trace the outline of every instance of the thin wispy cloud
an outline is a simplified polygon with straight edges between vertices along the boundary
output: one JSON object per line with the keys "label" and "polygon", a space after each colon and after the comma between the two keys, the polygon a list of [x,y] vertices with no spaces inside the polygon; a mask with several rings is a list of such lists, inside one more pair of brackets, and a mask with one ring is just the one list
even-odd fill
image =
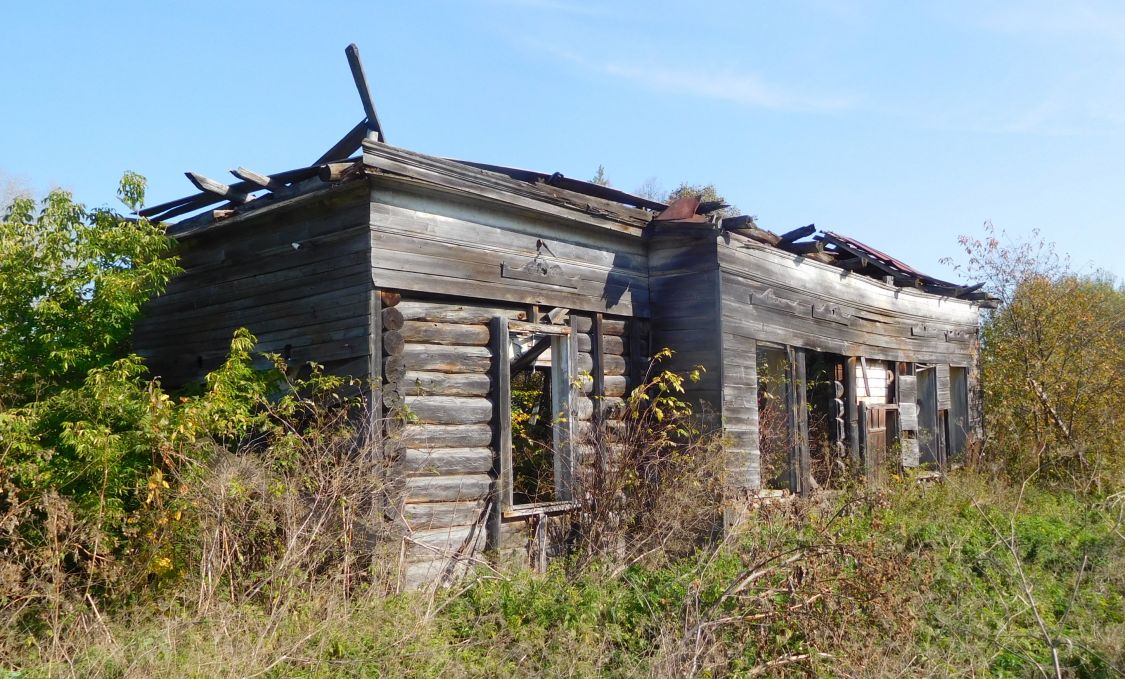
{"label": "thin wispy cloud", "polygon": [[1001,7],[983,8],[978,10],[978,19],[981,27],[1008,34],[1049,36],[1090,41],[1117,49],[1125,49],[1125,6],[1118,2],[1108,3],[1073,0],[1065,3],[1028,2]]}
{"label": "thin wispy cloud", "polygon": [[487,0],[489,4],[514,8],[566,14],[581,16],[608,16],[614,13],[609,8],[603,5],[569,0]]}
{"label": "thin wispy cloud", "polygon": [[650,63],[641,64],[617,60],[599,61],[562,50],[549,49],[555,56],[590,70],[614,77],[660,93],[730,102],[753,108],[777,111],[825,113],[851,109],[854,103],[850,98],[836,95],[815,96],[802,93],[770,83],[755,72],[724,72],[709,66],[686,67],[671,67]]}

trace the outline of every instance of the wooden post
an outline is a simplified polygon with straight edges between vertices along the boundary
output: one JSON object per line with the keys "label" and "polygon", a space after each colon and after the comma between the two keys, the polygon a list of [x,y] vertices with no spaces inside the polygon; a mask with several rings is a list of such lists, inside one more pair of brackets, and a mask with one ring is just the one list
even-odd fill
{"label": "wooden post", "polygon": [[486,537],[486,549],[499,550],[502,512],[512,503],[511,453],[511,394],[509,365],[510,361],[510,344],[507,318],[497,316],[491,322],[492,382],[494,386],[492,448],[495,454],[492,469],[491,500]]}
{"label": "wooden post", "polygon": [[790,439],[789,472],[789,484],[792,491],[806,497],[810,489],[806,481],[811,466],[808,437],[808,423],[805,364],[805,349],[788,346],[788,360],[789,364],[787,385],[788,427]]}
{"label": "wooden post", "polygon": [[354,81],[366,115],[366,128],[371,133],[367,136],[377,141],[386,141],[380,124],[360,57],[358,48],[353,42],[345,50]]}
{"label": "wooden post", "polygon": [[795,363],[797,382],[798,424],[798,457],[800,492],[802,496],[807,496],[811,491],[810,483],[811,471],[811,464],[808,422],[806,361],[806,352],[802,347],[795,350]]}
{"label": "wooden post", "polygon": [[862,401],[858,403],[857,413],[858,421],[858,445],[863,463],[864,475],[866,480],[871,481],[872,466],[868,449],[866,433],[867,431],[867,403]]}
{"label": "wooden post", "polygon": [[604,412],[605,385],[604,362],[603,313],[593,313],[591,330],[592,344],[591,350],[592,360],[592,397],[594,405],[593,418],[595,437],[596,464],[600,473],[604,473],[607,467],[607,451]]}
{"label": "wooden post", "polygon": [[849,457],[854,471],[858,472],[861,460],[860,434],[857,389],[857,375],[856,371],[857,359],[853,357],[848,357],[845,362],[844,393],[844,406],[846,419]]}
{"label": "wooden post", "polygon": [[382,343],[382,302],[380,290],[372,289],[369,295],[368,322],[368,358],[365,378],[368,403],[367,442],[370,453],[378,459],[384,457],[382,390],[383,368]]}

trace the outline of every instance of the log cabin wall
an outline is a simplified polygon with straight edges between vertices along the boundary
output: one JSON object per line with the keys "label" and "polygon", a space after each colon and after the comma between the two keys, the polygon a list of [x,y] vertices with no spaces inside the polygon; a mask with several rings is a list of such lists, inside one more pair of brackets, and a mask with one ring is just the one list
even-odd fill
{"label": "log cabin wall", "polygon": [[178,251],[183,272],[170,283],[165,293],[147,304],[133,336],[135,349],[168,387],[178,387],[195,380],[217,367],[227,356],[234,329],[246,326],[259,340],[258,351],[284,354],[294,366],[313,360],[336,372],[360,376],[367,374],[370,279],[367,190],[365,180],[335,186],[235,218],[214,223],[194,233],[180,237]]}
{"label": "log cabin wall", "polygon": [[[399,321],[384,329],[384,403],[404,405],[400,413],[389,408],[390,428],[386,444],[404,488],[401,506],[394,510],[405,531],[403,586],[413,588],[455,574],[481,558],[486,547],[493,547],[501,559],[532,565],[539,561],[541,549],[552,555],[560,552],[566,529],[566,516],[501,516],[495,503],[498,408],[508,406],[499,402],[495,380],[498,368],[490,328],[495,317],[524,322],[533,317],[527,307],[507,303],[404,292],[393,308]],[[597,318],[592,312],[572,312],[554,320],[577,330],[575,359],[582,378],[573,414],[578,434],[575,445],[579,477],[594,470],[595,408],[603,403],[605,428],[621,427],[621,400],[629,387],[630,344],[643,350],[647,343],[629,340],[634,333],[644,333],[643,322],[618,316]],[[596,354],[596,324],[602,326],[600,361]],[[537,522],[547,520],[546,542],[542,544]],[[599,363],[602,367],[600,386],[593,373]]]}
{"label": "log cabin wall", "polygon": [[[641,376],[649,351],[647,316],[649,312],[648,258],[642,232],[643,221],[614,219],[598,211],[557,205],[545,196],[524,197],[504,179],[434,159],[425,161],[396,149],[368,147],[365,162],[376,167],[369,182],[370,274],[374,287],[400,301],[393,307],[402,327],[383,329],[382,401],[391,409],[400,403],[407,422],[388,436],[388,447],[404,477],[401,519],[406,532],[404,586],[415,587],[455,573],[481,557],[487,546],[506,559],[540,566],[548,554],[558,553],[566,536],[566,513],[502,513],[498,480],[500,415],[510,395],[498,393],[499,358],[492,333],[493,319],[567,326],[573,334],[575,370],[583,377],[573,399],[573,454],[578,478],[594,469],[596,430],[619,428],[623,398]],[[466,181],[500,182],[502,190],[497,192],[462,185]]]}

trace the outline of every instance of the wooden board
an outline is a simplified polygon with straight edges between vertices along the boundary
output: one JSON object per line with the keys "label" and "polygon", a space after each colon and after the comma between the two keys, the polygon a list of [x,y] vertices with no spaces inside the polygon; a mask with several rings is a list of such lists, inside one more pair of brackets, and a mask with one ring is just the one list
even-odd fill
{"label": "wooden board", "polygon": [[[415,192],[378,189],[373,190],[370,218],[373,230],[373,272],[377,285],[415,291],[598,311],[644,312],[648,306],[647,265],[641,239],[620,234],[561,230],[549,221],[526,216],[520,220],[494,207],[456,203]],[[555,278],[513,281],[503,273],[534,263],[558,272]],[[568,282],[564,285],[554,284],[555,280]]]}

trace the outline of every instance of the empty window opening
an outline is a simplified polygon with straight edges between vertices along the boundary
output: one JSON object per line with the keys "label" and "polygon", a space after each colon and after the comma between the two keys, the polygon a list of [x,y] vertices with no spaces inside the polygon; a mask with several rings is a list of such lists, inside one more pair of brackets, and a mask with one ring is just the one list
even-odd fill
{"label": "empty window opening", "polygon": [[759,448],[762,480],[765,487],[787,489],[804,493],[830,485],[847,471],[847,444],[845,362],[842,356],[797,348],[782,348],[759,343],[757,351]]}
{"label": "empty window opening", "polygon": [[557,409],[551,387],[552,368],[549,357],[536,362],[526,369],[512,375],[511,389],[513,504],[518,505],[556,501],[554,464],[555,432]]}
{"label": "empty window opening", "polygon": [[572,333],[571,327],[534,324],[497,319],[496,326],[502,336],[503,347],[497,347],[501,354],[500,390],[508,402],[498,404],[502,410],[500,434],[502,501],[505,511],[544,509],[571,500],[574,474],[571,446],[573,435],[572,401],[574,387]]}
{"label": "empty window opening", "polygon": [[950,397],[949,410],[947,416],[947,455],[950,462],[963,462],[969,438],[968,385],[968,371],[965,367],[950,366],[949,371]]}
{"label": "empty window opening", "polygon": [[938,379],[936,367],[932,365],[916,364],[917,407],[917,434],[919,454],[918,461],[921,465],[930,465],[939,466],[943,463],[945,436],[944,424],[939,417]]}
{"label": "empty window opening", "polygon": [[811,487],[827,487],[847,470],[845,397],[844,370],[844,358],[838,355],[806,350],[806,405],[808,424],[810,470],[806,471],[811,478]]}
{"label": "empty window opening", "polygon": [[787,396],[790,366],[785,349],[759,344],[756,357],[758,384],[757,396],[760,467],[763,485],[770,488],[789,488],[788,471],[790,453],[790,439]]}

